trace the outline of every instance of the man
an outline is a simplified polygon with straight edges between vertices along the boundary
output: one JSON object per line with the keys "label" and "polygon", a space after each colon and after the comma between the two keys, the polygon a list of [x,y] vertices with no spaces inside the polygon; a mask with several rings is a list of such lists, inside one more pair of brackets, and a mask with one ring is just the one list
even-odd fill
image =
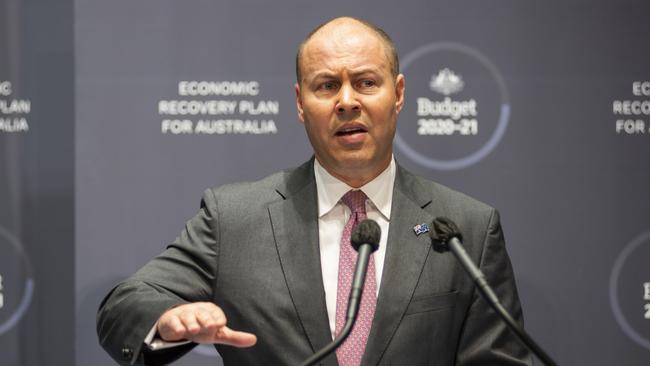
{"label": "man", "polygon": [[299,119],[303,122],[316,157],[300,167],[279,173],[258,181],[206,190],[199,213],[189,221],[179,238],[160,255],[110,293],[102,304],[98,316],[99,341],[120,364],[164,364],[179,357],[197,343],[214,343],[227,365],[296,365],[332,340],[341,328],[341,312],[345,309],[350,265],[349,231],[363,216],[376,220],[383,230],[379,251],[373,255],[361,306],[361,322],[341,349],[322,362],[327,365],[531,365],[530,355],[478,294],[451,254],[434,251],[427,235],[418,235],[413,229],[417,224],[430,223],[437,216],[449,216],[461,227],[470,256],[479,264],[509,311],[521,322],[521,312],[512,271],[505,249],[497,211],[459,193],[408,173],[393,161],[392,144],[398,116],[404,102],[405,81],[399,70],[396,49],[388,36],[374,25],[346,16],[329,21],[312,32],[298,49],[296,99]]}

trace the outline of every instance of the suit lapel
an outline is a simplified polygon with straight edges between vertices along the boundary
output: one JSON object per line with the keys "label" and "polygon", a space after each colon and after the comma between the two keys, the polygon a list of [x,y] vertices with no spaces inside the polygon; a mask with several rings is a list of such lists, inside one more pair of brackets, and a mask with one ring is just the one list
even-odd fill
{"label": "suit lapel", "polygon": [[422,209],[431,202],[431,198],[412,175],[398,166],[392,201],[391,218],[387,243],[387,249],[382,277],[375,314],[363,360],[361,365],[374,365],[378,364],[390,341],[400,323],[413,294],[431,246],[428,234],[416,235],[412,227],[418,224],[432,222],[433,216]]}
{"label": "suit lapel", "polygon": [[[299,318],[312,348],[314,352],[321,348],[331,341],[320,260],[317,208],[317,196],[313,173],[313,160],[310,161],[292,173],[288,178],[285,186],[279,188],[278,192],[284,199],[269,205],[269,213],[273,229],[276,246],[289,292]],[[329,365],[336,365],[336,358],[328,357],[322,364]]]}

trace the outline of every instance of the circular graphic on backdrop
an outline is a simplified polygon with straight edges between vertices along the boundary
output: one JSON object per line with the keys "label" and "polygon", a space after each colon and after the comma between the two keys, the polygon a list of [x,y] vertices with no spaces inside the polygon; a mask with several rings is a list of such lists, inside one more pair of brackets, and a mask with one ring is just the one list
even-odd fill
{"label": "circular graphic on backdrop", "polygon": [[643,347],[650,350],[650,267],[647,262],[650,257],[650,230],[640,235],[626,245],[616,260],[610,277],[609,292],[609,299],[615,319],[626,335]]}
{"label": "circular graphic on backdrop", "polygon": [[17,238],[4,228],[0,226],[0,336],[7,332],[17,325],[26,312],[32,300],[34,288],[34,283],[32,276],[31,265]]}
{"label": "circular graphic on backdrop", "polygon": [[447,42],[425,45],[406,55],[402,61],[402,71],[405,75],[408,89],[406,94],[407,102],[401,113],[395,138],[396,147],[411,160],[428,168],[440,170],[462,169],[478,162],[487,156],[498,144],[506,131],[510,114],[509,96],[503,78],[492,62],[480,52],[463,44]]}

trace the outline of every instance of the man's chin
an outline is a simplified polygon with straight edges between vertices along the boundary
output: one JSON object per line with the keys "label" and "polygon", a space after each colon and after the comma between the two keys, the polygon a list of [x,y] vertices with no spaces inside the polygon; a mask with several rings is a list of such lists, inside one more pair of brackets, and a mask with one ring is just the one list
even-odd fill
{"label": "man's chin", "polygon": [[353,169],[367,169],[373,165],[373,160],[368,154],[361,151],[356,151],[343,154],[337,159],[337,166],[341,168],[346,170]]}
{"label": "man's chin", "polygon": [[370,154],[362,152],[355,152],[357,153],[343,154],[340,156],[336,157],[335,162],[332,167],[338,171],[347,175],[354,174],[355,172],[360,175],[364,175],[372,174],[376,171],[377,174],[381,173],[390,163],[390,156],[386,159],[376,159]]}

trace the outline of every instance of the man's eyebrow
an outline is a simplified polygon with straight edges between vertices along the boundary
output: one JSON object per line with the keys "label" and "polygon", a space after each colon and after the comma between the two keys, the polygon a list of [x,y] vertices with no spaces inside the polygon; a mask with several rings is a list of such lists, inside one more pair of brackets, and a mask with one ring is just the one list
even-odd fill
{"label": "man's eyebrow", "polygon": [[338,75],[334,72],[326,70],[322,70],[317,72],[309,79],[314,80],[321,78],[336,78],[337,76]]}

